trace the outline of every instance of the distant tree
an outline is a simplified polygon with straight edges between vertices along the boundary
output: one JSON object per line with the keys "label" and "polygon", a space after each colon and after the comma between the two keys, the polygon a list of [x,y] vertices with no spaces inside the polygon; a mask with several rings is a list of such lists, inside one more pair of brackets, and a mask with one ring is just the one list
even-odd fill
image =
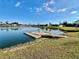
{"label": "distant tree", "polygon": [[52,25],[50,21],[48,25],[49,26],[51,26]]}
{"label": "distant tree", "polygon": [[0,20],[0,24],[3,24],[2,20],[1,22]]}
{"label": "distant tree", "polygon": [[77,20],[73,23],[75,24],[79,24],[79,20]]}
{"label": "distant tree", "polygon": [[7,21],[4,23],[9,24],[9,22]]}
{"label": "distant tree", "polygon": [[20,24],[17,22],[12,22],[11,24],[18,24],[16,25]]}
{"label": "distant tree", "polygon": [[68,23],[67,21],[66,21],[61,24],[66,26]]}
{"label": "distant tree", "polygon": [[75,26],[78,27],[79,27],[79,20],[76,20],[74,23]]}

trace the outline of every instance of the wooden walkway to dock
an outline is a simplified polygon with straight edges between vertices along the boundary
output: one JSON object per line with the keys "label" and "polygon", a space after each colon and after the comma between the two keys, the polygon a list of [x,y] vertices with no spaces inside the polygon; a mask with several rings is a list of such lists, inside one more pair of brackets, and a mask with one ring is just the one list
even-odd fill
{"label": "wooden walkway to dock", "polygon": [[43,38],[47,37],[51,37],[54,38],[52,37],[59,38],[65,38],[67,36],[59,35],[52,35],[52,33],[46,32],[26,32],[25,34],[37,39],[37,38],[41,38],[45,37]]}

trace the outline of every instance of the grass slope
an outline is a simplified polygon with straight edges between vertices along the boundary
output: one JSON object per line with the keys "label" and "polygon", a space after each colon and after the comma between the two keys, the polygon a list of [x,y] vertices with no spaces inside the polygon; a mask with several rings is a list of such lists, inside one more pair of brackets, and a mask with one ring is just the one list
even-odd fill
{"label": "grass slope", "polygon": [[79,32],[79,27],[62,27],[58,29],[69,32]]}

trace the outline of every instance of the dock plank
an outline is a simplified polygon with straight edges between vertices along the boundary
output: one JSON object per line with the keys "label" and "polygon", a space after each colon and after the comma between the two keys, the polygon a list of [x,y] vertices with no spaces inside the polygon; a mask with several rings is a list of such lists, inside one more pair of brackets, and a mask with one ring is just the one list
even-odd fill
{"label": "dock plank", "polygon": [[41,37],[41,35],[37,35],[33,33],[29,32],[24,33],[34,38],[36,38],[36,39]]}

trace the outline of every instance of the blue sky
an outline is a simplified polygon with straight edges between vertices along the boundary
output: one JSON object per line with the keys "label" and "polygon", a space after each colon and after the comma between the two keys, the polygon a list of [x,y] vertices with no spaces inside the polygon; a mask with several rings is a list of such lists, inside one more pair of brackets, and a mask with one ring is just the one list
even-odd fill
{"label": "blue sky", "polygon": [[30,24],[28,23],[34,24],[47,23],[51,22],[52,23],[57,23],[65,21],[72,22],[79,19],[79,0],[0,0],[0,21],[4,21],[3,22],[7,21],[11,22],[16,21],[23,23],[27,23]]}

